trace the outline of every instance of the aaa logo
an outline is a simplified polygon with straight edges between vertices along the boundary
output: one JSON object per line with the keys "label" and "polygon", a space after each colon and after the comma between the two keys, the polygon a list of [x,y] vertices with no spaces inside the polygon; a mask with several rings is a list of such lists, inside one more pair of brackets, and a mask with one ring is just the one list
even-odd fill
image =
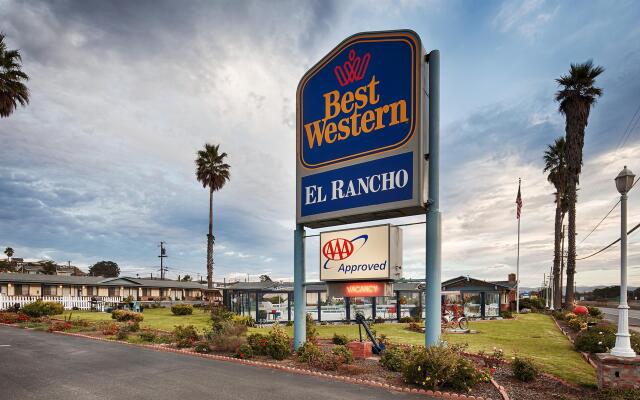
{"label": "aaa logo", "polygon": [[323,246],[322,253],[327,260],[324,265],[324,268],[328,270],[327,265],[330,261],[340,261],[347,258],[362,248],[368,239],[368,235],[364,234],[350,240],[341,238],[332,239]]}

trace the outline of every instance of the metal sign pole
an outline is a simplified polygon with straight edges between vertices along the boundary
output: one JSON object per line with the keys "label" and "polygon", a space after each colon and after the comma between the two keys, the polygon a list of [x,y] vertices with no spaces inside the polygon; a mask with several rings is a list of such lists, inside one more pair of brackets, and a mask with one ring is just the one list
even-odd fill
{"label": "metal sign pole", "polygon": [[305,268],[304,230],[303,224],[297,224],[294,233],[294,348],[297,349],[305,343],[306,339],[306,315],[305,311],[306,307]]}
{"label": "metal sign pole", "polygon": [[433,50],[428,55],[428,88],[429,104],[428,114],[429,122],[428,133],[429,147],[428,170],[428,194],[429,198],[426,216],[426,277],[425,300],[426,309],[425,326],[425,346],[437,345],[440,341],[441,327],[441,215],[439,209],[439,110],[440,90],[439,86],[440,64],[440,55],[439,50]]}

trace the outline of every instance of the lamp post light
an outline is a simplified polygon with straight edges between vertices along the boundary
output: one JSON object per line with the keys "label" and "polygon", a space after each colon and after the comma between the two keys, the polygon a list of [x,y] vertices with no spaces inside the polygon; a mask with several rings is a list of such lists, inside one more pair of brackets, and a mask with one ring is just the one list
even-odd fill
{"label": "lamp post light", "polygon": [[611,355],[622,357],[635,357],[636,354],[631,347],[628,323],[628,313],[629,307],[627,303],[627,194],[632,187],[634,182],[635,175],[625,166],[615,179],[617,189],[621,195],[621,272],[620,299],[618,310],[618,329],[616,335],[616,342],[614,347],[611,351]]}

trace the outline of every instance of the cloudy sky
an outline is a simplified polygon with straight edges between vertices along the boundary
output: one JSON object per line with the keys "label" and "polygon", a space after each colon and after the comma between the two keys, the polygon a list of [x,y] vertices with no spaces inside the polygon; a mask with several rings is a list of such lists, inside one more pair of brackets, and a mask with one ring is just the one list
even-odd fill
{"label": "cloudy sky", "polygon": [[[0,247],[13,246],[17,257],[47,258],[84,267],[103,259],[116,261],[127,275],[157,273],[159,241],[167,241],[169,276],[205,273],[208,194],[194,179],[194,153],[206,142],[219,143],[229,155],[233,179],[214,197],[215,279],[268,274],[275,278],[291,278],[295,200],[295,89],[304,72],[345,37],[360,31],[410,28],[419,33],[426,48],[441,50],[443,273],[444,278],[467,274],[484,279],[505,279],[516,263],[515,199],[519,176],[523,180],[521,265],[523,285],[537,285],[551,265],[553,248],[553,190],[542,171],[542,154],[547,144],[564,133],[564,121],[554,102],[555,78],[567,71],[570,63],[592,59],[607,70],[598,81],[605,94],[593,110],[587,131],[578,210],[578,256],[588,255],[619,237],[618,208],[588,238],[587,234],[618,200],[613,178],[625,164],[640,174],[640,112],[632,119],[640,106],[640,8],[635,1],[596,2],[592,1],[410,1],[342,2],[320,1],[188,1],[0,1],[0,25],[10,48],[20,48],[31,91],[31,104],[0,122]],[[578,263],[577,285],[615,284],[618,280],[619,247]],[[405,228],[405,276],[424,276],[424,224]],[[630,286],[640,286],[640,232],[630,236]],[[307,239],[307,279],[318,279],[318,238]],[[640,190],[630,193],[630,227],[640,222]],[[418,216],[393,222],[421,221]]]}

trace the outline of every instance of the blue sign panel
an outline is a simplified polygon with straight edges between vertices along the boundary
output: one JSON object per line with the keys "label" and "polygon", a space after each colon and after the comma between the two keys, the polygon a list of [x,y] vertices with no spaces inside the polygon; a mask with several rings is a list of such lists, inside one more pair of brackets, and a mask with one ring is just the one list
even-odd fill
{"label": "blue sign panel", "polygon": [[296,222],[311,227],[322,227],[338,224],[420,214],[424,213],[425,197],[424,182],[426,143],[422,135],[425,131],[424,52],[420,39],[415,32],[408,30],[359,33],[346,39],[324,57],[302,77],[297,89],[296,136]]}
{"label": "blue sign panel", "polygon": [[301,81],[298,88],[298,158],[304,168],[314,169],[399,148],[412,138],[416,130],[419,110],[418,105],[421,53],[421,45],[415,33],[406,31],[397,31],[356,35],[339,46],[309,71]]}
{"label": "blue sign panel", "polygon": [[334,211],[411,199],[413,194],[413,156],[410,152],[375,160],[361,163],[330,171],[303,177],[300,203],[302,216],[306,216]]}

